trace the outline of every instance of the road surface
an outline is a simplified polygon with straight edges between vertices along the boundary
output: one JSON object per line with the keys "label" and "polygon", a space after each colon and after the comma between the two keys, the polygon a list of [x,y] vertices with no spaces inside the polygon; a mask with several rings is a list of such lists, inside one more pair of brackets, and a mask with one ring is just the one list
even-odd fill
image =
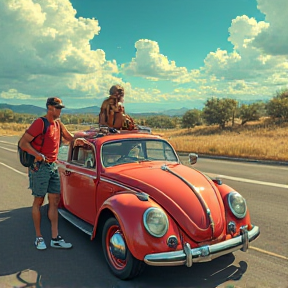
{"label": "road surface", "polygon": [[[198,163],[193,167],[211,175],[221,175],[222,180],[239,192],[246,198],[253,223],[260,226],[261,234],[246,253],[240,251],[230,255],[222,257],[211,262],[195,264],[189,269],[185,266],[175,267],[155,267],[147,266],[143,274],[139,277],[130,281],[122,281],[112,275],[106,265],[100,244],[96,241],[90,241],[88,236],[59,216],[59,224],[61,235],[73,243],[74,247],[69,251],[49,248],[44,251],[37,251],[33,245],[34,237],[34,230],[31,215],[31,206],[32,200],[31,191],[27,189],[28,183],[26,168],[22,167],[18,160],[16,152],[17,137],[0,137],[0,256],[0,279],[22,270],[29,269],[41,274],[43,287],[55,288],[108,287],[118,288],[183,287],[212,288],[217,287],[226,288],[247,287],[288,288],[288,199],[288,167],[208,159],[198,159]],[[42,218],[43,235],[47,243],[50,238],[50,228],[47,216],[47,204],[41,208]],[[180,157],[183,163],[188,164],[188,157]]]}

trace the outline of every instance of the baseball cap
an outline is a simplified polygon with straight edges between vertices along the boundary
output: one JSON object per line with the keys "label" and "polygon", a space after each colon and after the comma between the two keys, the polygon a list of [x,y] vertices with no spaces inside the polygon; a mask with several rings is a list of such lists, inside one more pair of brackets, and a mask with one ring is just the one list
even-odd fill
{"label": "baseball cap", "polygon": [[50,97],[52,98],[48,98],[46,103],[46,107],[48,107],[48,105],[55,106],[53,107],[57,108],[61,109],[65,107],[63,104],[61,99],[56,97]]}

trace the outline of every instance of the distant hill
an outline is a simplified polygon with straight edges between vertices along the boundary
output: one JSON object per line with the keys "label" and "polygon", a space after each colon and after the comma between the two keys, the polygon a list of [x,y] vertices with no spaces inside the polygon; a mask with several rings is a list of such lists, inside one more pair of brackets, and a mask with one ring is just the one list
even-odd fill
{"label": "distant hill", "polygon": [[46,109],[32,105],[18,105],[4,104],[0,103],[0,109],[9,109],[13,111],[14,113],[27,114],[37,115],[41,115],[46,113]]}
{"label": "distant hill", "polygon": [[65,114],[93,114],[98,115],[100,111],[100,107],[96,106],[92,106],[88,107],[75,109],[64,108],[62,113]]}
{"label": "distant hill", "polygon": [[189,109],[190,111],[190,109],[183,107],[179,109],[173,109],[162,111],[163,114],[171,116],[183,116]]}
{"label": "distant hill", "polygon": [[[24,114],[41,115],[45,114],[46,112],[46,108],[42,108],[37,106],[31,105],[20,105],[4,104],[0,103],[0,109],[9,109],[16,113]],[[71,109],[65,108],[62,113],[65,114],[93,114],[98,115],[100,110],[100,107],[96,106],[92,106],[90,107],[75,109]]]}
{"label": "distant hill", "polygon": [[[46,113],[46,110],[47,109],[32,105],[20,105],[4,104],[0,103],[0,109],[9,109],[16,113],[38,115],[36,116],[42,115]],[[183,108],[177,109],[171,109],[162,111],[157,113],[158,112],[154,112],[148,113],[150,112],[142,113],[129,113],[131,116],[142,117],[161,115],[176,116],[181,116],[186,113],[185,112],[190,110],[184,107]],[[62,113],[65,114],[89,114],[98,115],[100,111],[100,107],[96,106],[92,106],[88,107],[75,109],[64,108]]]}

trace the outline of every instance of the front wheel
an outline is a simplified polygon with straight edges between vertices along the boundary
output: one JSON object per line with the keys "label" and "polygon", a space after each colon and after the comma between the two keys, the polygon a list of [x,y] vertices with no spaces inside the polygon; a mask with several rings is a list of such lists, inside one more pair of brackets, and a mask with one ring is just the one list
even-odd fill
{"label": "front wheel", "polygon": [[102,232],[102,247],[104,254],[106,260],[109,267],[113,273],[119,278],[123,280],[131,279],[140,275],[143,271],[145,267],[145,263],[135,258],[131,253],[126,243],[124,235],[118,221],[114,218],[109,218],[105,223]]}

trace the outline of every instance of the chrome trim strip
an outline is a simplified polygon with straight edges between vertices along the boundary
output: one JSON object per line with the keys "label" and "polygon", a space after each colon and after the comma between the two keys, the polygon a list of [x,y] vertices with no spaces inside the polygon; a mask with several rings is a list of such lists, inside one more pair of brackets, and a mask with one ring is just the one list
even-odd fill
{"label": "chrome trim strip", "polygon": [[137,193],[139,193],[139,191],[137,191],[128,187],[117,182],[109,179],[103,178],[105,177],[100,176],[100,180],[108,183],[116,185],[127,190]]}
{"label": "chrome trim strip", "polygon": [[149,265],[154,266],[172,266],[185,265],[191,268],[192,263],[207,262],[224,255],[238,250],[246,247],[247,243],[246,241],[250,242],[256,239],[260,235],[260,230],[258,226],[254,226],[250,231],[245,230],[242,234],[234,238],[216,244],[203,246],[202,247],[190,249],[189,243],[184,243],[184,250],[151,254],[146,255],[144,258],[144,262]]}
{"label": "chrome trim strip", "polygon": [[183,177],[180,175],[179,175],[170,169],[169,170],[168,166],[165,164],[161,166],[161,169],[170,173],[175,176],[181,180],[192,190],[194,194],[198,199],[209,220],[210,224],[207,228],[210,226],[212,234],[212,236],[214,236],[215,228],[215,224],[209,208],[206,202],[202,196],[201,193],[198,192],[194,185],[189,182]]}
{"label": "chrome trim strip", "polygon": [[97,179],[97,176],[93,176],[89,174],[83,173],[85,172],[80,172],[74,169],[69,168],[67,169],[64,168],[66,171],[73,172],[87,177],[93,179]]}

